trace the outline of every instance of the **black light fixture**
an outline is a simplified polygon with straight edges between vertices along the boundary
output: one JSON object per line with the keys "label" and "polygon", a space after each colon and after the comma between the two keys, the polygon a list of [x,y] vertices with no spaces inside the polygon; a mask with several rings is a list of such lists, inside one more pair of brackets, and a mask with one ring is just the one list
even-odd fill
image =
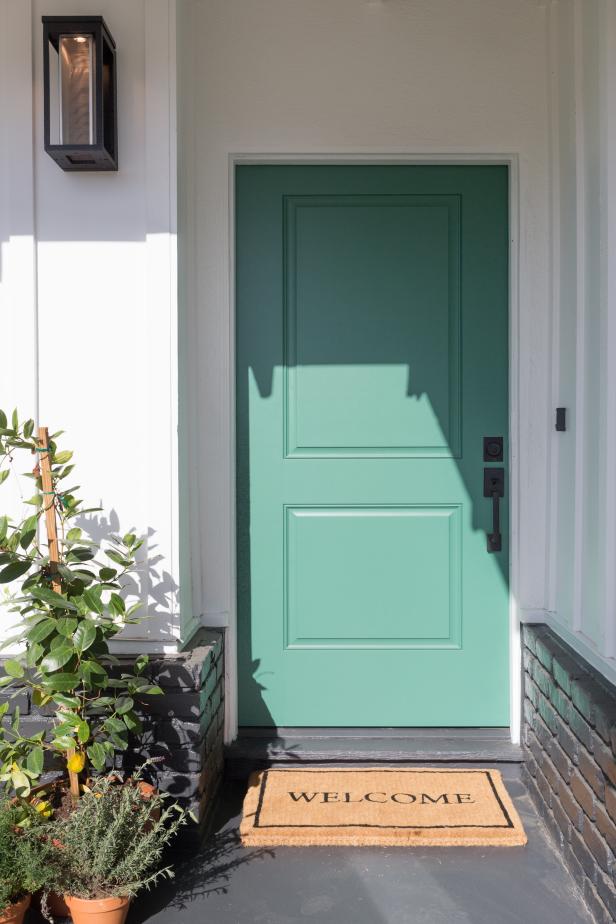
{"label": "black light fixture", "polygon": [[45,151],[66,171],[114,171],[118,169],[117,144],[117,104],[115,43],[102,16],[43,16],[44,40],[44,117]]}

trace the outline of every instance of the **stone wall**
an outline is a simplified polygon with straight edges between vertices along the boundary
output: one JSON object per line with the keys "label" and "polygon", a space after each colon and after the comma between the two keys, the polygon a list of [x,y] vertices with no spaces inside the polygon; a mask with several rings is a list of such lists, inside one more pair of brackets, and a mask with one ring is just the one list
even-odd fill
{"label": "stone wall", "polygon": [[583,891],[586,900],[599,924],[616,921],[616,690],[586,662],[545,626],[524,626],[524,744],[526,751],[524,770],[527,785],[547,825],[560,846],[565,860]]}
{"label": "stone wall", "polygon": [[[163,688],[164,694],[145,698],[139,710],[144,726],[143,733],[132,739],[130,749],[116,755],[115,767],[129,772],[148,758],[156,758],[151,775],[159,789],[166,792],[191,809],[198,818],[199,828],[192,831],[193,836],[200,836],[208,823],[222,776],[223,766],[224,682],[223,636],[221,632],[203,631],[190,650],[175,655],[153,656],[145,672],[152,682]],[[37,709],[31,702],[29,692],[24,687],[9,699],[9,716],[3,722],[7,725],[17,706],[20,710],[22,732],[33,734],[48,726],[51,720],[48,710]],[[121,658],[120,671],[123,663],[128,667],[132,658]],[[3,692],[0,702],[8,697]]]}

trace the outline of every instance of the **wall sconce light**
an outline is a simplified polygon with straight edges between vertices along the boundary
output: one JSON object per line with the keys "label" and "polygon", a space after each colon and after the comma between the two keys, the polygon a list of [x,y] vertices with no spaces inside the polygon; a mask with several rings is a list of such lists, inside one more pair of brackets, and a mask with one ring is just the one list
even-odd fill
{"label": "wall sconce light", "polygon": [[64,171],[114,171],[118,169],[117,146],[117,106],[115,42],[101,16],[43,16],[44,42],[44,142],[46,151]]}

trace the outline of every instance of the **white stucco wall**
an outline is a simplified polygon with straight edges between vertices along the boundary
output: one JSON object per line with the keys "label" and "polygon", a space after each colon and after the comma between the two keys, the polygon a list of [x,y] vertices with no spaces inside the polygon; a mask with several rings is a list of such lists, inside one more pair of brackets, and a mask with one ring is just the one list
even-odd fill
{"label": "white stucco wall", "polygon": [[[66,445],[75,450],[76,478],[91,506],[103,506],[108,515],[95,525],[95,532],[129,529],[148,534],[149,569],[143,569],[136,590],[154,618],[128,634],[127,647],[174,645],[179,626],[177,597],[178,559],[176,440],[176,405],[175,150],[173,121],[175,106],[175,17],[173,4],[165,0],[82,0],[77,6],[68,0],[0,0],[0,225],[2,248],[0,271],[3,358],[0,368],[0,405],[34,417],[52,429],[66,429]],[[64,173],[43,150],[41,14],[103,14],[116,41],[119,89],[119,173],[106,174]]]}
{"label": "white stucco wall", "polygon": [[567,639],[612,679],[616,680],[616,490],[614,475],[616,439],[616,147],[616,0],[561,0],[550,5],[551,137],[553,205],[553,335],[552,404],[568,407],[569,431],[551,436],[551,479],[552,486],[550,580],[548,619]]}

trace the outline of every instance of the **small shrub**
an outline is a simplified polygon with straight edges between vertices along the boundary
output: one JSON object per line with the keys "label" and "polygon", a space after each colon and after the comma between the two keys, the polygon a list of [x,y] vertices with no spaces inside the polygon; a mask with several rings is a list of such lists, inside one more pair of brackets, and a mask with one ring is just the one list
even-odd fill
{"label": "small shrub", "polygon": [[0,914],[9,905],[42,887],[47,874],[47,861],[48,849],[44,840],[39,837],[41,827],[36,811],[22,805],[18,806],[3,800],[0,804]]}
{"label": "small shrub", "polygon": [[153,885],[160,877],[172,877],[172,867],[161,867],[163,851],[187,819],[187,813],[175,804],[167,804],[167,796],[155,794],[144,800],[137,777],[121,785],[114,776],[101,776],[86,790],[74,811],[64,819],[53,821],[48,827],[49,837],[55,849],[48,885],[50,890],[84,899],[111,897],[132,897],[140,891]]}

